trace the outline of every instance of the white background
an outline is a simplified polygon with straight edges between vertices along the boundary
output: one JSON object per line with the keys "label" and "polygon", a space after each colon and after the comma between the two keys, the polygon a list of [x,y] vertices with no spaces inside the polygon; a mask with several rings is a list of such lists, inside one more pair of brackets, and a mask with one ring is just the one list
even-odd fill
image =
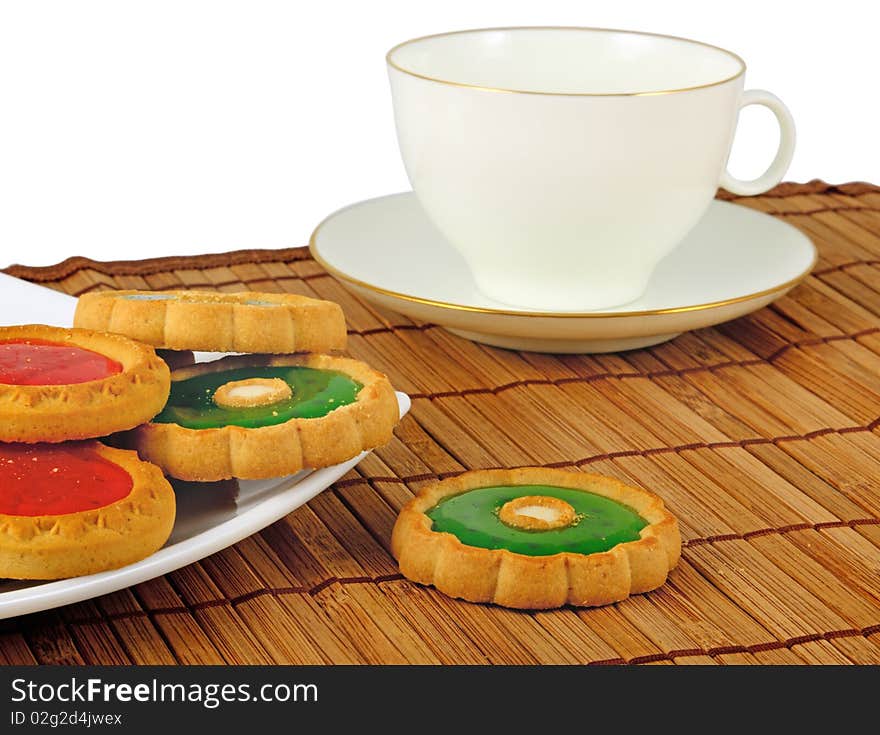
{"label": "white background", "polygon": [[[409,188],[396,147],[384,59],[388,47],[413,36],[470,27],[540,24],[615,27],[687,36],[728,48],[746,58],[746,87],[768,88],[786,100],[798,123],[799,143],[787,180],[880,181],[875,2],[807,2],[663,0],[567,1],[480,0],[423,2],[415,0],[311,0],[305,2],[158,0],[0,0],[0,263],[49,264],[75,254],[101,259],[123,259],[257,247],[270,248],[305,244],[314,225],[328,213],[351,202]],[[757,175],[771,158],[777,138],[769,113],[757,107],[743,112],[730,168],[740,177]]]}

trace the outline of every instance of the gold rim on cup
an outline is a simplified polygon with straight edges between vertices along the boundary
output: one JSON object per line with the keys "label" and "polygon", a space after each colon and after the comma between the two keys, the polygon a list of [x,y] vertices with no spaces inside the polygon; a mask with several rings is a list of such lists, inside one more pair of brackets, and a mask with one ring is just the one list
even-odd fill
{"label": "gold rim on cup", "polygon": [[[743,75],[746,70],[745,61],[738,55],[724,48],[685,37],[631,30],[573,26],[512,26],[466,29],[422,36],[403,41],[390,49],[386,55],[386,62],[389,66],[402,73],[425,80],[446,85],[485,91],[503,93],[577,97],[614,97],[663,95],[696,90],[721,85],[734,80]],[[722,80],[686,87],[652,91],[634,92],[593,93],[589,92],[553,92],[495,87],[449,80],[430,76],[413,71],[402,66],[393,60],[393,54],[406,46],[430,39],[494,31],[581,31],[628,34],[645,37],[660,38],[688,43],[722,52],[738,63],[740,68],[737,73]]]}

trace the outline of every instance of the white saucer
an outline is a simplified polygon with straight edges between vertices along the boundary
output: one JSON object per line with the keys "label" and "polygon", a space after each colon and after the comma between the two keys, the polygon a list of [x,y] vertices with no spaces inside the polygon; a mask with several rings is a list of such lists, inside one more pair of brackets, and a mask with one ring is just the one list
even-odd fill
{"label": "white saucer", "polygon": [[818,257],[813,243],[801,231],[768,215],[717,200],[683,243],[660,263],[643,297],[622,307],[586,313],[519,310],[486,297],[478,291],[465,261],[428,220],[412,191],[369,200],[346,207],[329,216],[315,230],[310,241],[311,254],[328,271],[365,300],[424,322],[432,322],[468,339],[506,348],[555,353],[594,353],[626,350],[658,344],[686,331],[713,325],[758,310],[788,291],[809,273]]}

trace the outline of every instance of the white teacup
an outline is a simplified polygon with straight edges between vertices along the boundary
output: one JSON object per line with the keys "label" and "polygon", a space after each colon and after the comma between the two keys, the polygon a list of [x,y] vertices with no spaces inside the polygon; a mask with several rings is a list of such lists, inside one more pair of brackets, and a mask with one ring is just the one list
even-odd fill
{"label": "white teacup", "polygon": [[[460,31],[415,39],[396,46],[387,55],[398,137],[406,170],[418,198],[431,220],[466,259],[481,290],[496,301],[537,310],[588,311],[631,302],[642,294],[657,263],[679,243],[706,211],[719,185],[737,194],[756,195],[779,183],[791,160],[795,137],[793,118],[780,100],[766,90],[743,91],[745,64],[736,54],[700,42],[639,32],[578,28],[507,28]],[[761,103],[774,113],[782,130],[778,152],[766,172],[754,181],[735,180],[726,169],[740,107]]]}

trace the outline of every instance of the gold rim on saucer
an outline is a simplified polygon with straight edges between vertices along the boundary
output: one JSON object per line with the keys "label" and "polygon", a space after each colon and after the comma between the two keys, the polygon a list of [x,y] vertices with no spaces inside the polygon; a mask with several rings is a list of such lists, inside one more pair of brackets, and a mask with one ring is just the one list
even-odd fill
{"label": "gold rim on saucer", "polygon": [[[537,318],[618,318],[665,315],[712,309],[739,303],[786,291],[793,287],[810,274],[818,260],[818,251],[810,239],[813,250],[813,256],[808,267],[795,277],[777,286],[757,292],[722,300],[686,306],[634,311],[604,312],[545,312],[502,309],[451,303],[402,293],[370,284],[347,274],[330,264],[320,253],[317,246],[317,236],[326,222],[347,210],[371,200],[365,200],[333,212],[322,220],[311,234],[308,247],[313,258],[331,275],[342,281],[378,294],[414,303],[450,310],[501,316]],[[394,196],[409,192],[402,192]]]}
{"label": "gold rim on saucer", "polygon": [[[693,39],[665,34],[620,29],[574,26],[511,26],[467,29],[427,35],[406,40],[392,47],[386,54],[386,62],[390,67],[408,75],[429,81],[447,85],[493,92],[539,95],[579,97],[613,97],[662,95],[684,92],[722,85],[743,75],[746,70],[745,61],[737,54],[721,47]],[[740,67],[736,74],[721,80],[700,85],[662,90],[637,92],[596,93],[582,92],[555,92],[494,87],[455,81],[433,77],[407,69],[392,60],[392,55],[405,46],[429,39],[458,35],[496,31],[522,31],[530,31],[583,31],[631,34],[645,37],[662,38],[694,44],[722,52],[738,63]]]}

